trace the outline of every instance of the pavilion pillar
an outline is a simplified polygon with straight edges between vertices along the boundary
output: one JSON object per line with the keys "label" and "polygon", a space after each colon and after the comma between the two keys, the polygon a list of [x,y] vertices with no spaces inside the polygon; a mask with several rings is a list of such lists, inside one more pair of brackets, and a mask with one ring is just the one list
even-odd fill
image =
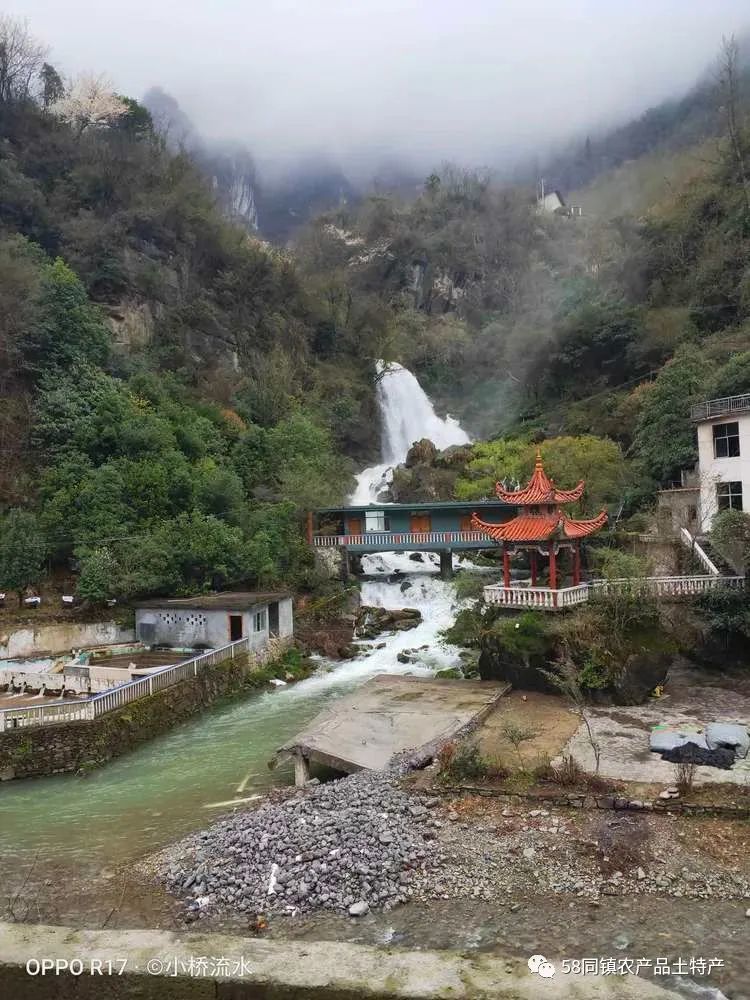
{"label": "pavilion pillar", "polygon": [[581,581],[581,570],[580,547],[580,542],[576,541],[574,549],[573,585],[578,586]]}
{"label": "pavilion pillar", "polygon": [[538,577],[537,554],[536,549],[532,549],[530,553],[531,586],[536,586]]}
{"label": "pavilion pillar", "polygon": [[504,586],[506,589],[510,588],[511,583],[510,578],[510,555],[504,542],[503,547],[503,572]]}
{"label": "pavilion pillar", "polygon": [[554,543],[551,543],[549,549],[549,583],[550,589],[557,590],[557,573],[556,556]]}
{"label": "pavilion pillar", "polygon": [[313,546],[313,515],[312,511],[308,511],[306,521],[306,531],[307,541],[309,545]]}

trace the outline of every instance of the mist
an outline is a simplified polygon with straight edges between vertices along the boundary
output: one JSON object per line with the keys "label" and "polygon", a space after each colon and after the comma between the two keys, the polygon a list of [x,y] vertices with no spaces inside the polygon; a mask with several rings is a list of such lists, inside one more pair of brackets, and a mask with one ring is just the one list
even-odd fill
{"label": "mist", "polygon": [[65,73],[105,72],[119,92],[138,97],[155,84],[173,94],[204,136],[245,142],[260,163],[290,164],[304,156],[324,156],[341,164],[354,175],[390,159],[421,170],[447,159],[464,164],[507,165],[527,156],[541,155],[566,137],[622,121],[660,100],[685,92],[715,57],[723,34],[744,33],[750,20],[746,0],[627,0],[572,0],[568,3],[521,0],[280,0],[131,0],[126,4],[79,0],[53,5],[48,0],[10,0],[5,11],[28,19],[31,30],[51,47],[51,61]]}

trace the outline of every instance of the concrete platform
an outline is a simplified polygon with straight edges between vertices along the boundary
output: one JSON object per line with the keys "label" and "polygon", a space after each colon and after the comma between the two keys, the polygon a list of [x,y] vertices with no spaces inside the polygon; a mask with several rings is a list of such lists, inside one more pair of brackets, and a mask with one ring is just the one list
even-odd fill
{"label": "concrete platform", "polygon": [[[545,981],[530,972],[523,958],[477,952],[468,957],[445,951],[412,951],[327,941],[261,940],[238,936],[149,930],[82,930],[64,926],[0,923],[0,995],[15,1000],[224,1000],[422,1000],[582,1000],[669,1000],[676,995],[645,978],[633,975],[589,976],[561,973]],[[27,961],[49,961],[45,974],[28,972]],[[79,963],[80,972],[69,972],[72,959]]]}
{"label": "concrete platform", "polygon": [[305,729],[277,751],[275,763],[292,756],[295,761],[295,778],[299,786],[309,777],[309,762],[314,761],[349,774],[364,769],[377,770],[385,768],[396,755],[408,750],[425,755],[482,721],[502,696],[510,690],[510,685],[478,681],[450,680],[382,674],[375,677],[351,694],[339,699],[313,719]]}

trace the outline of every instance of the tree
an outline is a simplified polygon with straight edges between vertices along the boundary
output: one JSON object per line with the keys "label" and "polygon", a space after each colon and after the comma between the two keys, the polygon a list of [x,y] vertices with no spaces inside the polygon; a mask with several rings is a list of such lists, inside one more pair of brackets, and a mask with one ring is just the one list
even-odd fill
{"label": "tree", "polygon": [[658,484],[677,477],[681,469],[693,465],[697,459],[695,432],[689,420],[691,402],[697,401],[705,376],[705,361],[697,350],[687,347],[679,349],[674,357],[661,371],[653,385],[644,393],[634,436],[634,450],[644,464],[647,472]]}
{"label": "tree", "polygon": [[741,117],[741,104],[739,58],[739,46],[734,36],[722,38],[722,43],[717,76],[722,99],[730,150],[730,156],[743,195],[745,215],[750,217],[750,168],[748,164],[748,153],[746,133]]}
{"label": "tree", "polygon": [[110,336],[98,309],[90,302],[81,281],[60,257],[43,268],[37,301],[37,320],[26,336],[24,346],[25,367],[38,376],[45,370],[90,363],[100,366],[107,360],[110,344]]}
{"label": "tree", "polygon": [[152,117],[148,109],[138,101],[125,95],[114,95],[125,105],[126,113],[120,117],[117,126],[120,130],[125,131],[136,137],[152,134],[154,129]]}
{"label": "tree", "polygon": [[75,80],[66,94],[49,107],[51,112],[71,127],[79,137],[85,130],[91,128],[113,128],[129,111],[128,106],[122,98],[115,94],[110,83],[106,77],[83,74]]}
{"label": "tree", "polygon": [[750,571],[750,515],[742,511],[730,509],[718,512],[713,519],[710,534],[711,540],[721,555],[739,572],[746,574]]}
{"label": "tree", "polygon": [[542,671],[547,678],[569,701],[572,710],[579,718],[585,727],[589,744],[593,754],[595,765],[595,774],[599,774],[601,757],[601,745],[596,738],[588,712],[587,694],[582,685],[580,672],[568,655],[563,655],[553,670],[546,670]]}
{"label": "tree", "polygon": [[[582,479],[586,481],[586,491],[581,505],[585,508],[596,508],[620,500],[627,477],[625,461],[619,446],[609,439],[589,435],[553,437],[542,443],[541,452],[546,473],[562,488],[572,488]],[[505,482],[509,488],[524,484],[532,474],[537,446],[524,438],[504,438],[475,445],[464,476],[456,481],[455,492],[458,499],[470,499],[494,496],[494,482]]]}
{"label": "tree", "polygon": [[42,106],[46,111],[54,104],[62,99],[65,93],[65,87],[62,79],[57,71],[51,64],[44,62],[39,73],[41,89],[41,100]]}
{"label": "tree", "polygon": [[38,43],[29,32],[27,23],[5,15],[0,15],[0,102],[8,102],[12,100],[25,100],[29,97],[32,83],[46,55],[46,48]]}
{"label": "tree", "polygon": [[46,547],[45,540],[34,514],[20,509],[13,509],[6,516],[0,525],[0,587],[17,592],[21,604],[24,588],[37,584],[43,575]]}
{"label": "tree", "polygon": [[114,556],[110,548],[103,546],[92,550],[82,557],[80,571],[76,589],[79,597],[94,603],[103,603],[114,596],[116,592],[117,564]]}

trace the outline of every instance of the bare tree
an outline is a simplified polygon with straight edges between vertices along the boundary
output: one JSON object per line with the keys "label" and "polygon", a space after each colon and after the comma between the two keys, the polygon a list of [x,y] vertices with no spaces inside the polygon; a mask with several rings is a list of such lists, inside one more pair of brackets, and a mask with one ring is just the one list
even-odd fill
{"label": "bare tree", "polygon": [[32,83],[45,59],[48,50],[36,41],[29,31],[27,23],[5,15],[0,15],[0,103],[16,100],[24,100],[29,97]]}
{"label": "bare tree", "polygon": [[595,773],[599,775],[601,754],[601,747],[594,734],[588,714],[586,697],[581,685],[578,670],[569,656],[564,656],[552,671],[542,671],[550,681],[569,701],[573,712],[578,716],[585,726],[588,740],[594,756],[595,764]]}
{"label": "bare tree", "polygon": [[115,94],[107,77],[84,74],[77,78],[72,84],[65,95],[51,105],[50,111],[69,124],[80,136],[87,128],[111,128],[129,111],[127,104]]}
{"label": "bare tree", "polygon": [[739,62],[739,49],[735,36],[723,37],[717,72],[717,78],[723,102],[723,109],[726,119],[731,156],[735,164],[739,180],[742,187],[746,213],[750,216],[750,186],[745,131],[740,111]]}

